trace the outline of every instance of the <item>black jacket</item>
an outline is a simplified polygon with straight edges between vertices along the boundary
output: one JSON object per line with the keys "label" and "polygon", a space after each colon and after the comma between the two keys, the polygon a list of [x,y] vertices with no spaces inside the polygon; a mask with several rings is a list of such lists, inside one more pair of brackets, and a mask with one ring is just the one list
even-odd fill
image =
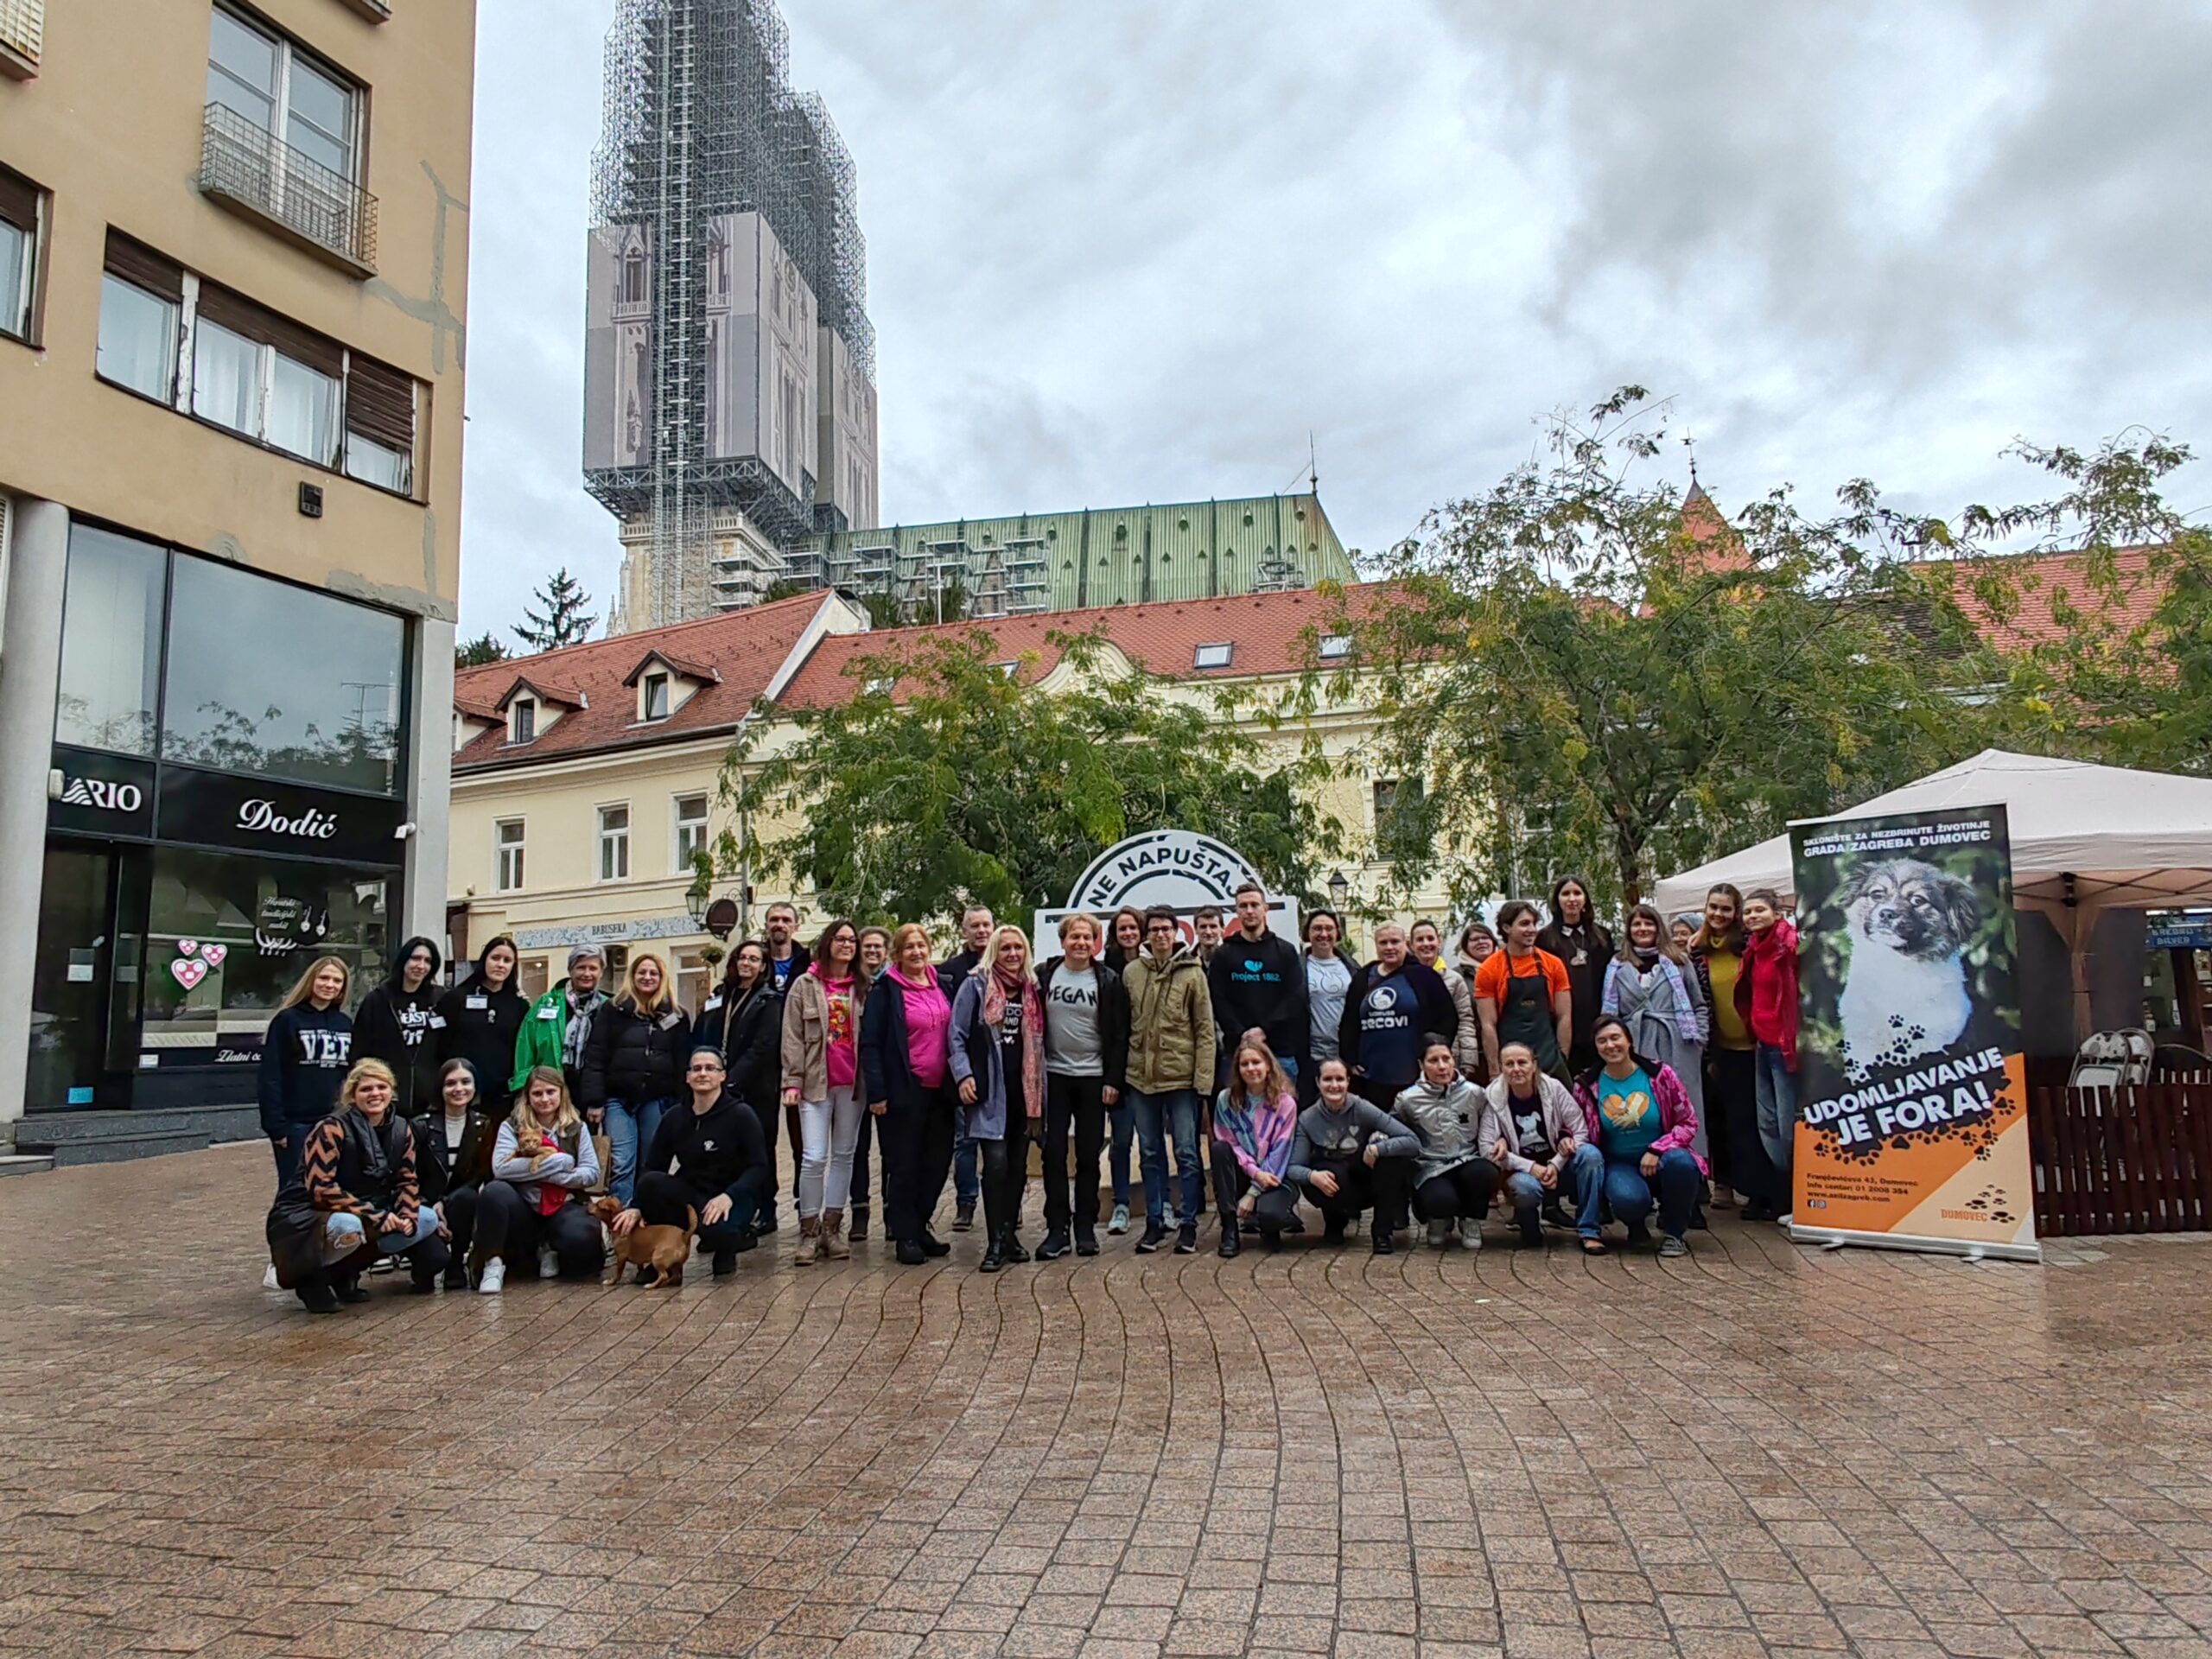
{"label": "black jacket", "polygon": [[1563,928],[1555,919],[1539,931],[1536,946],[1557,957],[1567,969],[1572,1002],[1571,1035],[1578,1053],[1590,1047],[1594,1024],[1600,1013],[1604,980],[1615,952],[1614,942],[1607,928],[1588,915],[1573,929]]}
{"label": "black jacket", "polygon": [[665,1111],[641,1163],[644,1170],[667,1173],[675,1163],[677,1178],[702,1198],[725,1193],[734,1202],[747,1191],[762,1201],[773,1194],[775,1176],[758,1116],[748,1104],[727,1085],[714,1106],[704,1116],[693,1111],[688,1090]]}
{"label": "black jacket", "polygon": [[[1396,970],[1413,987],[1419,1007],[1419,1034],[1440,1036],[1446,1043],[1453,1042],[1458,1027],[1458,1009],[1449,990],[1438,973],[1408,956]],[[1356,1075],[1360,1065],[1363,1033],[1360,1017],[1364,997],[1380,976],[1378,963],[1369,963],[1357,969],[1347,989],[1338,1030],[1339,1056]],[[1387,1110],[1390,1102],[1376,1102]],[[1388,1079],[1402,1083],[1410,1079]]]}
{"label": "black jacket", "polygon": [[694,1043],[710,1042],[721,1050],[728,1072],[728,1085],[759,1113],[776,1109],[780,1093],[780,1004],[771,982],[765,982],[749,996],[741,995],[727,984],[703,1007],[694,1028]]}
{"label": "black jacket", "polygon": [[887,970],[874,980],[862,1013],[860,1037],[860,1061],[867,1104],[883,1103],[892,1110],[919,1109],[926,1101],[926,1092],[914,1077],[909,1052],[903,988],[892,973]]}
{"label": "black jacket", "polygon": [[961,984],[972,974],[982,961],[982,953],[963,947],[939,963],[935,970],[941,988],[949,1000],[957,995]]}
{"label": "black jacket", "polygon": [[407,993],[395,978],[369,991],[354,1018],[353,1052],[355,1059],[378,1058],[391,1068],[397,1084],[393,1109],[407,1118],[439,1105],[436,1084],[439,1064],[430,1022],[442,994],[434,978],[427,978],[415,992]]}
{"label": "black jacket", "polygon": [[585,1046],[582,1105],[594,1109],[613,1100],[633,1106],[645,1102],[688,1096],[686,1073],[693,1042],[690,1020],[675,1005],[658,1015],[644,1014],[618,997],[594,1015]]}
{"label": "black jacket", "polygon": [[[788,974],[785,981],[776,987],[779,996],[787,992],[791,982],[808,969],[811,961],[810,951],[804,944],[793,941],[792,953],[788,963]],[[771,959],[767,964],[767,970],[772,976],[771,982],[775,983],[772,978],[775,964]]]}
{"label": "black jacket", "polygon": [[[1103,1085],[1119,1090],[1124,1086],[1128,1052],[1130,1011],[1126,987],[1119,972],[1095,956],[1091,966],[1097,976],[1099,995],[1098,1014]],[[1036,980],[1043,995],[1048,1038],[1052,1014],[1051,988],[1054,977],[1065,963],[1063,956],[1047,959],[1036,972]]]}
{"label": "black jacket", "polygon": [[517,1039],[530,1005],[513,987],[512,979],[499,991],[488,990],[480,975],[474,974],[438,1000],[432,1016],[437,1067],[454,1058],[467,1059],[477,1072],[482,1108],[493,1116],[504,1116],[512,1095],[512,1082],[517,1058]]}
{"label": "black jacket", "polygon": [[1259,1028],[1276,1056],[1295,1058],[1308,1046],[1310,1015],[1302,954],[1298,946],[1270,931],[1255,943],[1238,931],[1227,935],[1206,969],[1215,1022],[1223,1035],[1223,1052],[1229,1052],[1248,1029]]}
{"label": "black jacket", "polygon": [[466,1116],[461,1143],[457,1147],[448,1146],[442,1101],[410,1121],[420,1203],[426,1205],[440,1202],[453,1192],[477,1187],[489,1179],[491,1156],[500,1120],[486,1114],[478,1104],[472,1104]]}

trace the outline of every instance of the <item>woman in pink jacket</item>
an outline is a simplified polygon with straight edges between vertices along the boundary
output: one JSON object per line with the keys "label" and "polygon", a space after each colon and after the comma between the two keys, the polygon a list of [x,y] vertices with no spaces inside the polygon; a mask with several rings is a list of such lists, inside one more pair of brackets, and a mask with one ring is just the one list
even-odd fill
{"label": "woman in pink jacket", "polygon": [[1616,1016],[1601,1015],[1591,1033],[1600,1063],[1579,1077],[1574,1089],[1585,1116],[1589,1141],[1604,1157],[1603,1180],[1591,1182],[1583,1192],[1577,1229],[1585,1240],[1601,1238],[1603,1209],[1625,1225],[1630,1248],[1649,1243],[1648,1218],[1656,1207],[1659,1213],[1662,1256],[1688,1255],[1685,1236],[1707,1167],[1693,1149],[1697,1130],[1697,1115],[1674,1070],[1636,1053],[1628,1027]]}

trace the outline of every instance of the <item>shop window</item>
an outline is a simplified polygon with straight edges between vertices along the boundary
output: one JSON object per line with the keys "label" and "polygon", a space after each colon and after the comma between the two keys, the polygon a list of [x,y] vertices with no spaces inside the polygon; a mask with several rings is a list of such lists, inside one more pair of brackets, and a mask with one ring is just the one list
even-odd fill
{"label": "shop window", "polygon": [[598,810],[599,880],[626,880],[630,872],[629,846],[630,813],[626,805],[601,807]]}
{"label": "shop window", "polygon": [[397,616],[204,559],[180,555],[175,562],[162,747],[163,758],[234,772],[260,773],[310,784],[391,794],[398,785],[400,687],[405,657],[405,627]]}
{"label": "shop window", "polygon": [[712,983],[714,969],[699,949],[690,949],[676,951],[674,965],[675,994],[679,1005],[688,1012],[696,1013],[706,1001]]}
{"label": "shop window", "polygon": [[495,826],[496,855],[496,888],[501,892],[520,891],[524,882],[524,821],[520,819],[499,821]]}
{"label": "shop window", "polygon": [[140,1063],[160,1065],[251,1063],[258,1058],[261,1038],[277,1006],[310,963],[321,955],[335,955],[353,973],[349,1012],[365,989],[389,973],[385,877],[380,874],[340,867],[157,847],[153,855]]}
{"label": "shop window", "polygon": [[79,523],[70,531],[55,730],[57,741],[141,756],[153,753],[156,744],[158,681],[167,555],[164,548]]}
{"label": "shop window", "polygon": [[709,810],[708,797],[702,793],[675,798],[674,806],[675,841],[673,869],[680,875],[690,872],[695,857],[704,851],[707,845]]}
{"label": "shop window", "polygon": [[523,959],[518,969],[518,989],[522,995],[532,1001],[544,995],[550,986],[552,975],[551,958],[543,956],[533,956]]}

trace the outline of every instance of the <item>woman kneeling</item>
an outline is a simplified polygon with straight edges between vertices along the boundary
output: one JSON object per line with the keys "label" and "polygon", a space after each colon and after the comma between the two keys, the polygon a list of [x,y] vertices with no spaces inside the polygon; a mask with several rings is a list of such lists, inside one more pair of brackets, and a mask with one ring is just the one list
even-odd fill
{"label": "woman kneeling", "polygon": [[353,1065],[340,1085],[337,1110],[305,1132],[297,1172],[278,1193],[265,1229],[279,1284],[293,1289],[310,1313],[327,1313],[369,1299],[358,1282],[361,1270],[380,1255],[404,1255],[412,1270],[412,1288],[417,1294],[431,1292],[448,1257],[435,1210],[420,1205],[412,1144],[406,1123],[393,1112],[395,1075],[379,1060],[363,1060]]}
{"label": "woman kneeling", "polygon": [[601,1225],[586,1210],[582,1194],[599,1182],[600,1170],[592,1140],[556,1068],[541,1065],[530,1071],[520,1100],[498,1131],[492,1158],[492,1175],[480,1194],[472,1263],[480,1293],[499,1294],[509,1264],[533,1260],[541,1245],[551,1249],[558,1273],[571,1278],[597,1277],[605,1256]]}
{"label": "woman kneeling", "polygon": [[1456,1221],[1460,1245],[1469,1253],[1481,1249],[1483,1225],[1500,1182],[1501,1169],[1487,1157],[1481,1131],[1488,1110],[1485,1097],[1459,1074],[1453,1044],[1433,1035],[1422,1047],[1421,1080],[1397,1095],[1392,1110],[1421,1142],[1409,1185],[1414,1216],[1426,1223],[1429,1244],[1443,1249]]}
{"label": "woman kneeling", "polygon": [[1601,1202],[1626,1228],[1631,1247],[1648,1242],[1647,1220],[1655,1206],[1659,1211],[1662,1256],[1681,1256],[1689,1253],[1684,1237],[1707,1167],[1691,1149],[1697,1130],[1697,1118],[1680,1079],[1671,1068],[1635,1053],[1628,1027],[1616,1016],[1600,1016],[1592,1032],[1600,1064],[1579,1077],[1575,1088],[1591,1142],[1598,1147],[1604,1160],[1603,1180],[1592,1183],[1584,1194],[1577,1230],[1586,1240],[1599,1237]]}
{"label": "woman kneeling", "polygon": [[1212,1113],[1215,1150],[1211,1163],[1220,1225],[1219,1255],[1229,1259],[1239,1254],[1241,1224],[1255,1224],[1270,1252],[1280,1249],[1282,1232],[1296,1214],[1296,1192],[1287,1179],[1299,1109],[1294,1087],[1270,1049],[1263,1042],[1248,1039],[1239,1045],[1233,1058],[1231,1083],[1217,1095]]}

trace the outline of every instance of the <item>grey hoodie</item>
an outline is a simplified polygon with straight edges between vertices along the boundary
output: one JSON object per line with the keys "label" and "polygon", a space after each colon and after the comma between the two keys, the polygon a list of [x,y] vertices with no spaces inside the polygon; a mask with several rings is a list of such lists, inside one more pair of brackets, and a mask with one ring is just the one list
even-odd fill
{"label": "grey hoodie", "polygon": [[1487,1114],[1487,1102],[1478,1090],[1456,1076],[1447,1086],[1440,1090],[1423,1079],[1398,1094],[1394,1103],[1395,1115],[1414,1130],[1421,1141],[1414,1179],[1418,1185],[1488,1154],[1487,1147],[1477,1139]]}
{"label": "grey hoodie", "polygon": [[1300,1185],[1311,1179],[1315,1162],[1325,1163],[1359,1157],[1370,1143],[1378,1144],[1380,1157],[1414,1157],[1421,1150],[1421,1141],[1400,1122],[1362,1097],[1351,1096],[1342,1112],[1332,1112],[1320,1101],[1303,1109],[1298,1119],[1286,1178]]}

